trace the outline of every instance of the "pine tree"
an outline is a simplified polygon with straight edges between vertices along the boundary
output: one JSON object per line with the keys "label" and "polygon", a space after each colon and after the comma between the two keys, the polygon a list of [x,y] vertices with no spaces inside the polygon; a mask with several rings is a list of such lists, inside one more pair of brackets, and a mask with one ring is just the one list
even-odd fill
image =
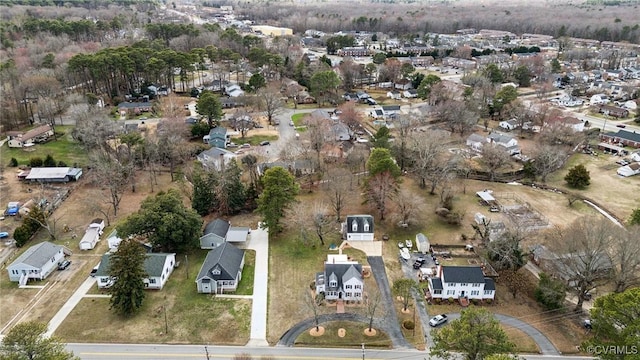
{"label": "pine tree", "polygon": [[277,233],[281,230],[280,220],[284,215],[285,209],[294,201],[299,189],[299,187],[294,178],[288,171],[281,167],[274,167],[265,171],[262,179],[263,191],[258,199],[258,206],[257,210],[263,217],[263,226],[269,228],[270,232]]}
{"label": "pine tree", "polygon": [[220,185],[218,189],[217,197],[219,201],[219,209],[222,214],[227,215],[235,214],[239,211],[244,208],[246,201],[246,196],[244,184],[241,181],[242,171],[235,160],[233,160],[225,166]]}
{"label": "pine tree", "polygon": [[578,189],[582,189],[586,187],[590,184],[590,176],[589,172],[584,165],[579,164],[570,169],[568,173],[564,179],[570,187],[576,188]]}
{"label": "pine tree", "polygon": [[110,276],[116,280],[114,284],[110,289],[111,296],[110,300],[111,308],[121,315],[128,316],[132,315],[140,309],[143,303],[145,297],[143,280],[146,275],[144,264],[146,257],[144,249],[137,241],[130,239],[123,239],[118,247],[118,251],[110,256],[108,269]]}

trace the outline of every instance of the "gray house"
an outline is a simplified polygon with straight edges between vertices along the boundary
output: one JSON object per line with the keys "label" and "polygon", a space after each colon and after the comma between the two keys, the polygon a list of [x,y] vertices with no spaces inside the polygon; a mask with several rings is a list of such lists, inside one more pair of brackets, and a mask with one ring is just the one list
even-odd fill
{"label": "gray house", "polygon": [[329,258],[324,265],[324,271],[317,273],[315,278],[316,294],[324,294],[326,300],[362,300],[363,296],[364,281],[362,274],[362,266],[356,262],[350,261],[345,261],[339,258],[335,259]]}
{"label": "gray house", "polygon": [[215,219],[207,224],[204,230],[203,235],[200,239],[200,245],[202,249],[213,249],[225,243],[225,239],[230,227],[230,222],[219,219]]}
{"label": "gray house", "polygon": [[218,126],[211,129],[208,135],[204,136],[202,140],[212,146],[219,148],[226,148],[228,142],[229,136],[227,133],[227,129],[220,126]]}
{"label": "gray house", "polygon": [[242,277],[242,271],[244,264],[245,257],[244,250],[239,249],[230,243],[225,242],[221,245],[208,252],[196,280],[197,288],[198,293],[214,293],[235,292]]}
{"label": "gray house", "polygon": [[26,284],[29,279],[43,280],[54,271],[57,269],[58,263],[64,259],[65,254],[72,254],[62,246],[54,244],[50,242],[43,242],[33,246],[28,249],[11,263],[7,268],[10,281],[14,282],[18,282],[22,285]]}

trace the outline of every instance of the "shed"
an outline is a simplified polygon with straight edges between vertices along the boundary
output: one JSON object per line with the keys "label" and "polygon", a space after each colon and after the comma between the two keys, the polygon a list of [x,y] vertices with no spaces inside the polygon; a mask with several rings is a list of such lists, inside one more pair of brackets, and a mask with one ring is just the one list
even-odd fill
{"label": "shed", "polygon": [[60,167],[41,167],[39,168],[33,168],[18,175],[18,177],[27,180],[37,182],[62,182],[77,181],[82,175],[82,168]]}
{"label": "shed", "polygon": [[491,191],[489,190],[484,190],[476,193],[481,199],[483,203],[488,204],[486,205],[491,205],[496,203],[496,199],[493,196]]}
{"label": "shed", "polygon": [[416,236],[416,246],[418,250],[424,254],[428,253],[430,249],[430,243],[428,239],[424,234],[420,233],[419,232]]}

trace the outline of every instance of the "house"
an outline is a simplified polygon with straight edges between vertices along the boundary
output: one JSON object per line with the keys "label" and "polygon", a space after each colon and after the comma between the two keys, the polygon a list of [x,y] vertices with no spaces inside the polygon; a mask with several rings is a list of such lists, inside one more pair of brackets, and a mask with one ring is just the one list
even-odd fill
{"label": "house", "polygon": [[229,243],[225,243],[209,251],[196,278],[197,289],[198,293],[215,293],[234,292],[241,280],[245,257],[244,251]]}
{"label": "house", "polygon": [[563,254],[558,254],[550,250],[543,245],[535,245],[530,247],[531,260],[544,271],[557,277],[566,282],[568,286],[574,286],[577,280],[581,278],[580,273],[584,268],[588,268],[589,272],[598,273],[609,273],[613,267],[611,260],[606,253],[601,253],[579,252]]}
{"label": "house", "polygon": [[105,226],[104,219],[96,218],[90,223],[83,236],[79,243],[80,250],[89,250],[93,249],[99,240],[99,237],[103,232]]}
{"label": "house", "polygon": [[118,109],[120,113],[126,115],[127,111],[132,113],[137,114],[144,112],[152,112],[152,102],[123,102],[118,105]]}
{"label": "house", "polygon": [[203,136],[203,141],[208,144],[215,147],[225,149],[229,140],[230,136],[227,132],[226,127],[218,126],[211,129],[208,135]]}
{"label": "house", "polygon": [[610,101],[610,100],[607,95],[603,94],[594,94],[596,95],[592,95],[589,102],[591,106],[604,104],[608,104]]}
{"label": "house", "polygon": [[50,137],[54,135],[54,132],[51,126],[49,124],[43,125],[30,130],[25,133],[17,132],[7,132],[7,142],[8,146],[16,148],[33,146],[37,143],[46,142]]}
{"label": "house", "polygon": [[463,298],[483,300],[494,300],[496,287],[493,279],[484,276],[482,268],[478,266],[439,266],[437,272],[438,276],[428,279],[428,286],[431,297],[435,299],[447,299],[451,298],[456,299]]}
{"label": "house", "polygon": [[516,119],[509,119],[511,120],[501,121],[499,123],[499,127],[507,131],[510,131],[520,127],[520,124],[518,120]]}
{"label": "house", "polygon": [[569,116],[552,116],[546,121],[545,126],[565,126],[571,128],[575,132],[580,132],[584,131],[585,122],[575,117]]}
{"label": "house", "polygon": [[489,134],[487,138],[487,142],[496,144],[496,145],[504,147],[510,155],[516,154],[520,153],[520,149],[517,141],[515,138],[496,132],[492,132],[494,133]]}
{"label": "house", "polygon": [[382,105],[383,116],[386,117],[393,117],[399,115],[401,109],[400,105],[384,105],[383,107]]}
{"label": "house", "polygon": [[43,280],[54,271],[57,269],[58,263],[64,259],[65,255],[72,254],[62,246],[54,244],[50,242],[43,242],[32,246],[13,261],[7,268],[10,281],[17,282],[21,285],[25,285],[29,279]]}
{"label": "house", "polygon": [[370,50],[365,47],[345,47],[343,48],[338,50],[337,53],[338,56],[347,57],[347,56],[352,57],[365,57],[370,55]]}
{"label": "house", "polygon": [[342,225],[342,229],[343,237],[348,241],[374,241],[374,221],[373,216],[369,215],[351,215],[346,217],[346,221]]}
{"label": "house", "polygon": [[335,121],[330,127],[330,131],[327,137],[329,141],[347,141],[351,140],[352,134],[349,128],[345,124],[340,121]]}
{"label": "house", "polygon": [[430,249],[430,243],[427,237],[423,234],[419,232],[416,236],[416,246],[418,251],[424,254],[428,253]]}
{"label": "house", "polygon": [[413,89],[410,89],[403,91],[402,95],[406,98],[416,98],[418,97],[417,90]]}
{"label": "house", "polygon": [[315,279],[316,294],[322,294],[326,300],[335,300],[360,301],[363,299],[364,281],[362,274],[362,266],[358,263],[354,261],[350,261],[348,257],[340,253],[339,255],[328,255],[328,259],[324,264],[324,271],[317,273]]}
{"label": "house", "polygon": [[606,105],[599,105],[597,109],[599,113],[610,116],[620,118],[624,118],[628,116],[629,114],[629,110],[627,109],[614,106]]}
{"label": "house", "polygon": [[257,169],[258,175],[261,176],[267,169],[275,167],[281,167],[288,170],[292,174],[297,177],[305,175],[309,175],[315,173],[316,169],[312,161],[308,160],[296,160],[292,161],[277,161],[268,163],[264,163],[258,164]]}
{"label": "house", "polygon": [[226,242],[231,242],[235,243],[242,242],[246,242],[250,234],[250,228],[246,227],[232,227],[229,221],[219,219],[215,219],[207,224],[203,232],[203,236],[200,237],[200,245],[202,249],[212,249],[217,247]]}
{"label": "house", "polygon": [[211,149],[204,151],[197,155],[197,160],[206,168],[214,168],[220,171],[234,159],[238,156],[234,153],[223,148],[213,147]]}
{"label": "house", "polygon": [[635,162],[628,165],[621,167],[617,169],[617,174],[624,177],[627,177],[640,174],[640,164],[639,162]]}
{"label": "house", "polygon": [[[145,258],[144,265],[145,276],[143,280],[145,288],[150,289],[161,290],[165,285],[177,264],[176,265],[175,253],[147,253]],[[111,277],[109,269],[110,264],[111,252],[103,255],[95,276],[97,280],[97,285],[99,289],[109,288],[116,280]]]}
{"label": "house", "polygon": [[77,181],[82,175],[82,168],[60,167],[40,167],[38,168],[33,168],[26,170],[20,172],[17,176],[19,180],[27,180],[33,182],[43,183],[56,182],[62,182]]}
{"label": "house", "polygon": [[482,147],[487,141],[485,137],[481,135],[473,133],[466,140],[466,145],[472,149],[473,150],[479,152],[482,150]]}
{"label": "house", "polygon": [[400,90],[407,90],[412,88],[412,83],[410,80],[406,79],[401,79],[394,83],[394,88]]}
{"label": "house", "polygon": [[640,134],[635,132],[631,132],[626,130],[620,130],[616,133],[611,132],[605,133],[600,135],[601,140],[610,143],[619,143],[625,146],[629,146],[635,148],[640,148]]}
{"label": "house", "polygon": [[316,102],[315,98],[309,94],[309,92],[305,90],[298,92],[296,96],[295,94],[295,99],[297,103],[298,104],[311,104]]}
{"label": "house", "polygon": [[233,98],[238,97],[244,95],[244,92],[239,85],[235,84],[229,84],[224,87],[224,91],[228,96]]}
{"label": "house", "polygon": [[386,95],[387,97],[392,99],[395,100],[401,100],[402,96],[400,92],[396,90],[391,90],[393,91],[388,91]]}

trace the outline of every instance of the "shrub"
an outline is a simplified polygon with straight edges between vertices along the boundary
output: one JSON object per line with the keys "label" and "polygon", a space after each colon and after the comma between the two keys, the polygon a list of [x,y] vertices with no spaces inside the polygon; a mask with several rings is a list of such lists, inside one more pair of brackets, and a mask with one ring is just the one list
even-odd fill
{"label": "shrub", "polygon": [[435,298],[434,300],[435,304],[439,304],[438,305],[442,303],[442,299],[438,298]]}
{"label": "shrub", "polygon": [[15,240],[17,248],[21,247],[28,242],[32,235],[33,234],[27,226],[23,225],[21,225],[14,230],[14,234],[13,236]]}
{"label": "shrub", "polygon": [[65,162],[61,161],[58,161],[57,166],[58,167],[66,167],[68,166]]}
{"label": "shrub", "polygon": [[42,158],[38,157],[34,157],[29,159],[29,166],[32,167],[42,167],[44,162]]}
{"label": "shrub", "polygon": [[406,320],[404,321],[403,321],[402,325],[405,329],[409,330],[413,330],[415,327],[415,323],[411,320]]}
{"label": "shrub", "polygon": [[18,162],[17,159],[13,158],[11,158],[8,166],[11,167],[16,167],[18,166]]}
{"label": "shrub", "polygon": [[493,300],[491,299],[487,299],[484,301],[488,304],[492,304]]}
{"label": "shrub", "polygon": [[590,184],[590,175],[588,170],[584,166],[580,164],[575,166],[569,170],[568,174],[566,175],[564,179],[570,187],[579,189],[583,189]]}
{"label": "shrub", "polygon": [[538,302],[541,303],[546,310],[552,310],[561,309],[564,305],[566,294],[566,288],[562,282],[554,279],[542,272],[537,288],[535,290],[535,297]]}
{"label": "shrub", "polygon": [[44,166],[47,167],[54,167],[56,166],[56,162],[52,155],[50,154],[48,154],[45,159],[43,163]]}
{"label": "shrub", "polygon": [[448,300],[449,303],[452,304],[456,301],[455,300],[453,297],[449,297]]}
{"label": "shrub", "polygon": [[472,304],[475,305],[479,305],[480,302],[479,299],[471,299]]}

